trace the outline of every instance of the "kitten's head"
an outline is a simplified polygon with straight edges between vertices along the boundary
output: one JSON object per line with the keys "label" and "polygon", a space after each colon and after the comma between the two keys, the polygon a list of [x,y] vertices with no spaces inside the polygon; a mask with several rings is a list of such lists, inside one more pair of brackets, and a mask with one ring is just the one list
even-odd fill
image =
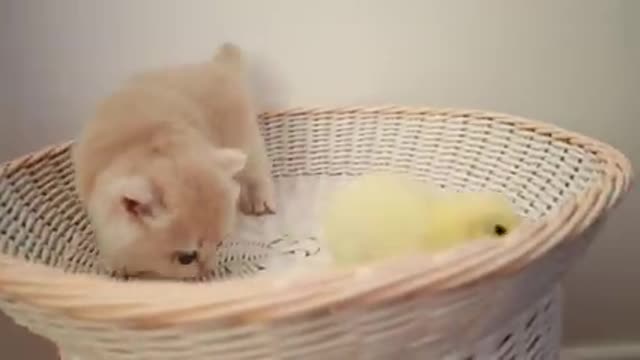
{"label": "kitten's head", "polygon": [[215,253],[222,240],[232,232],[235,223],[239,186],[233,178],[244,166],[247,157],[239,151],[230,149],[216,149],[205,154],[175,158],[149,159],[147,164],[139,163],[124,174],[102,176],[99,182],[100,189],[90,201],[89,208],[102,258],[110,268],[134,275],[169,278],[190,278],[204,275],[210,271],[215,263]]}

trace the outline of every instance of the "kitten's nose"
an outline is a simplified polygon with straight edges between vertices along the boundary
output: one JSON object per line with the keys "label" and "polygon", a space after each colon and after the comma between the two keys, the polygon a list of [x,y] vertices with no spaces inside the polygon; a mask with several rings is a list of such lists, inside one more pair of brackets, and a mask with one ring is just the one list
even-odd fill
{"label": "kitten's nose", "polygon": [[191,251],[189,252],[180,252],[177,257],[179,263],[183,265],[188,265],[192,263],[196,260],[198,259],[198,252],[196,251]]}

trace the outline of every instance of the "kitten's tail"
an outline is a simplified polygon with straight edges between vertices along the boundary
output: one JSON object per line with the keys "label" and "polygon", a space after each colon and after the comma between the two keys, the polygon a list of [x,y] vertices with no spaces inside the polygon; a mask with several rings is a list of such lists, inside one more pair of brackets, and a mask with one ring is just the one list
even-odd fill
{"label": "kitten's tail", "polygon": [[246,60],[242,50],[236,45],[230,42],[226,42],[220,46],[213,57],[213,61],[218,64],[222,65],[233,71],[238,72],[245,72],[247,68]]}

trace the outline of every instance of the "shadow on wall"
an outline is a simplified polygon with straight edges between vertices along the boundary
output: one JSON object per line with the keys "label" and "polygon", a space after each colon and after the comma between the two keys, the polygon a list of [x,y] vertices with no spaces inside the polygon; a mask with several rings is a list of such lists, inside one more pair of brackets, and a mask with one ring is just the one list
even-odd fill
{"label": "shadow on wall", "polygon": [[250,62],[250,79],[252,88],[256,95],[257,108],[258,112],[278,110],[287,107],[291,102],[289,98],[290,90],[289,84],[284,81],[285,77],[279,73],[275,61],[256,53],[255,54],[249,53],[247,56]]}
{"label": "shadow on wall", "polygon": [[3,314],[0,314],[0,358],[10,360],[26,359],[35,360],[58,360],[57,351],[55,345],[44,339],[34,335],[26,329],[15,324],[13,321]]}

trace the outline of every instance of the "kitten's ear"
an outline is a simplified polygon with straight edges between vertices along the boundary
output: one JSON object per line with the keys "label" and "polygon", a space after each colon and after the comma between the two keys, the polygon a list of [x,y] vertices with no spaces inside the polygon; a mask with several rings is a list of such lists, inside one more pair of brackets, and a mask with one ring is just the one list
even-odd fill
{"label": "kitten's ear", "polygon": [[116,186],[116,195],[118,198],[119,204],[126,213],[135,218],[142,220],[146,220],[157,216],[161,207],[161,203],[159,196],[152,183],[146,178],[138,176],[133,176],[120,179]]}
{"label": "kitten's ear", "polygon": [[239,172],[244,168],[246,164],[247,158],[246,154],[241,151],[236,149],[226,148],[220,149],[215,149],[213,153],[214,158],[219,167],[226,172],[232,176],[236,175]]}

